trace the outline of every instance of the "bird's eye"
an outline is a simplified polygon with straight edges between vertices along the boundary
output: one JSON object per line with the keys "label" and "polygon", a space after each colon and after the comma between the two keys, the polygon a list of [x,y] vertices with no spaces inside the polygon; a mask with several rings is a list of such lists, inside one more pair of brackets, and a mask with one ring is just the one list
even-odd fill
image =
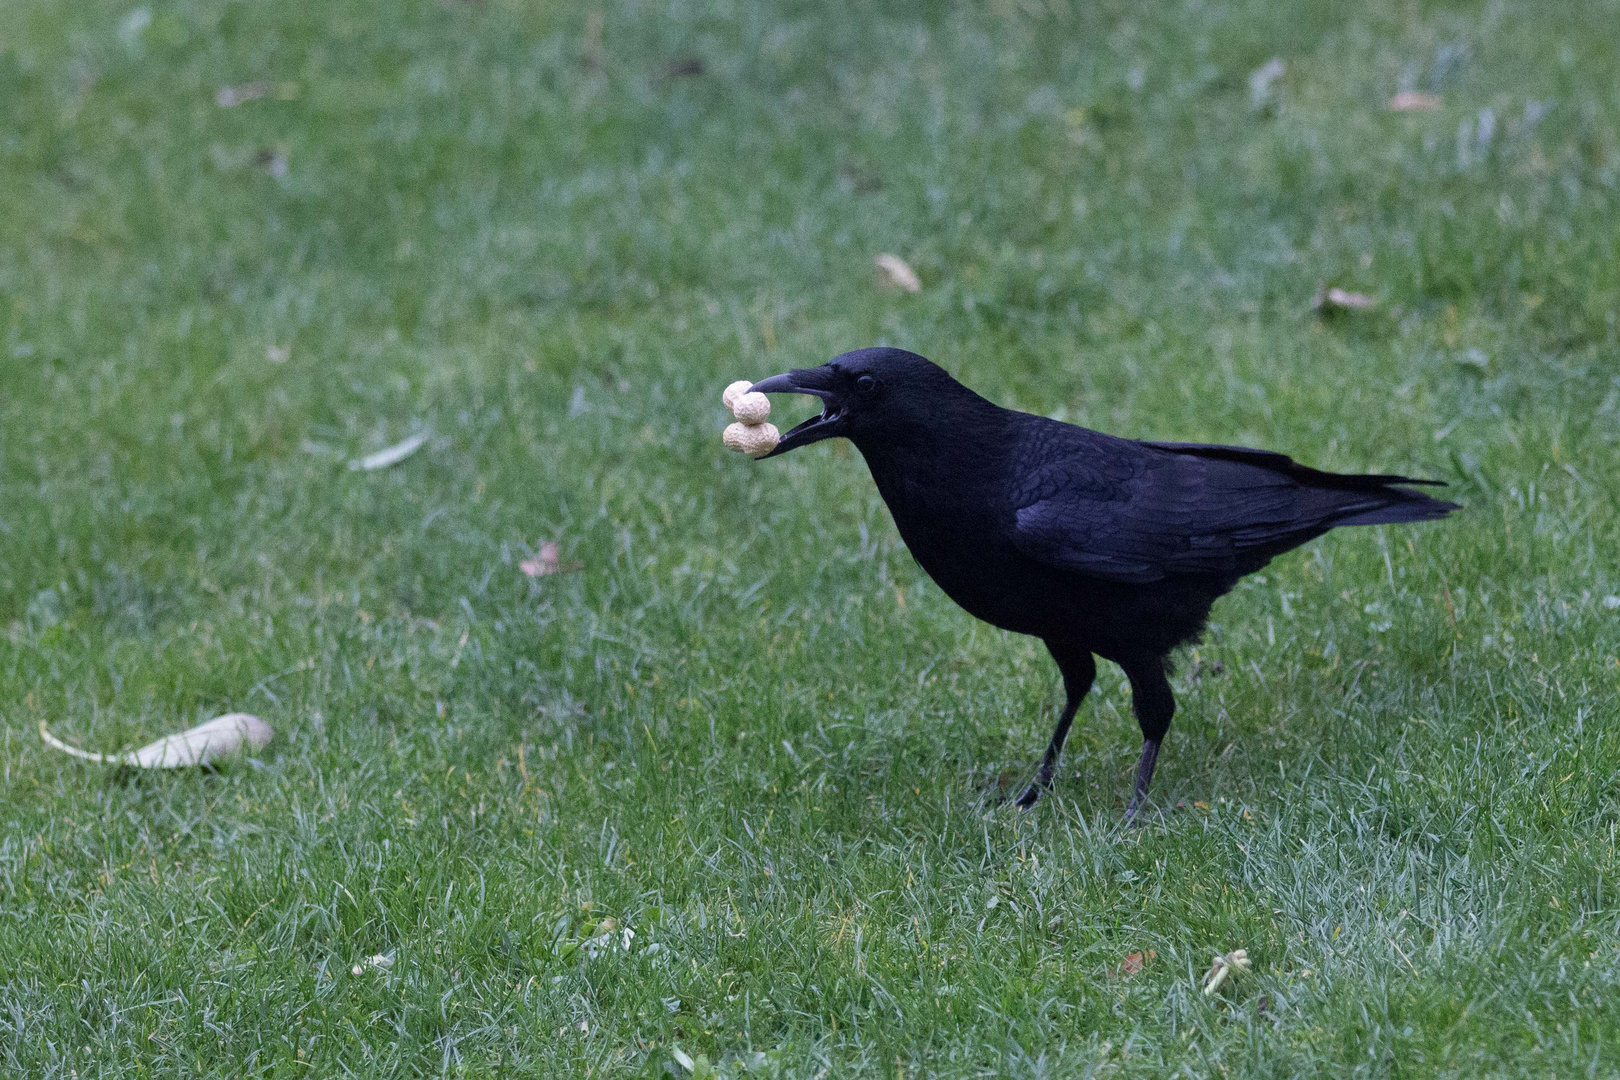
{"label": "bird's eye", "polygon": [[863,374],[856,379],[854,383],[854,387],[857,392],[864,395],[869,395],[877,389],[878,383],[877,379],[873,376],[869,374]]}

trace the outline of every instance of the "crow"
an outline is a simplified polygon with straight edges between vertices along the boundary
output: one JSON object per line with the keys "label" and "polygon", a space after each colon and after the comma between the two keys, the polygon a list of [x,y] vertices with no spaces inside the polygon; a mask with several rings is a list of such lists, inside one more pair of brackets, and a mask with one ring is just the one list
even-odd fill
{"label": "crow", "polygon": [[823,366],[793,371],[752,384],[753,392],[806,394],[822,399],[822,412],[786,432],[768,458],[832,437],[846,437],[859,449],[909,551],[940,588],[971,615],[1002,629],[1041,638],[1060,670],[1067,700],[1035,777],[1016,802],[1028,809],[1050,785],[1072,720],[1095,679],[1095,655],[1117,663],[1131,684],[1133,710],[1144,739],[1126,819],[1132,821],[1146,798],[1158,753],[1177,707],[1168,678],[1171,651],[1200,637],[1213,602],[1270,560],[1339,526],[1414,522],[1442,518],[1459,507],[1406,486],[1443,483],[1392,475],[1349,475],[1313,470],[1279,453],[1233,446],[1131,440],[996,406],[920,355],[889,347],[844,353]]}

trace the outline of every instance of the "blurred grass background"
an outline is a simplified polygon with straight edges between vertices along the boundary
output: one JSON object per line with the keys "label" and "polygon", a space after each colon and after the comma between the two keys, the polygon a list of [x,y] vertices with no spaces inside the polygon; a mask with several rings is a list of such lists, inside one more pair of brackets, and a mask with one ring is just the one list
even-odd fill
{"label": "blurred grass background", "polygon": [[[16,1075],[943,1076],[1601,1075],[1620,1046],[1614,914],[1620,384],[1620,4],[1571,2],[780,3],[85,3],[21,0],[0,9],[0,1061]],[[1058,795],[1024,816],[995,805],[1035,764],[1060,700],[1040,645],[972,623],[908,559],[857,455],[835,444],[756,466],[721,450],[719,388],[880,342],[921,351],[997,402],[1137,437],[1260,444],[1320,467],[1443,476],[1467,512],[1442,526],[1336,535],[1283,559],[1217,606],[1209,639],[1185,659],[1151,827],[1118,829],[1137,737],[1122,679],[1107,668],[1071,739]],[[36,727],[109,751],[232,709],[260,713],[279,733],[262,757],[209,774],[143,775],[83,768],[40,747]],[[1244,946],[1256,969],[1216,1003],[1194,989],[1213,952]],[[348,460],[425,430],[428,446],[386,473],[350,472]],[[584,572],[529,580],[517,566],[548,539]],[[923,279],[915,296],[879,287],[877,253],[900,253]],[[1313,311],[1326,285],[1371,296],[1368,311]],[[1434,95],[1437,109],[1390,112],[1400,91]]]}

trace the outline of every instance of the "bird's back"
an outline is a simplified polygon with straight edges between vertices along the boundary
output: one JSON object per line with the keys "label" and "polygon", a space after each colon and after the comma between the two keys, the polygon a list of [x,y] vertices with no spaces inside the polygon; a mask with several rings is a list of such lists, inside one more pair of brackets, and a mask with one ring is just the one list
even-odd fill
{"label": "bird's back", "polygon": [[1444,516],[1456,507],[1411,490],[1405,477],[1327,473],[1301,466],[1284,455],[1235,447],[1137,442],[984,403],[923,439],[864,453],[908,547],[939,585],[969,612],[1005,629],[1090,643],[1103,655],[1140,646],[1162,652],[1199,633],[1213,600],[1274,557],[1338,526],[1427,520]]}

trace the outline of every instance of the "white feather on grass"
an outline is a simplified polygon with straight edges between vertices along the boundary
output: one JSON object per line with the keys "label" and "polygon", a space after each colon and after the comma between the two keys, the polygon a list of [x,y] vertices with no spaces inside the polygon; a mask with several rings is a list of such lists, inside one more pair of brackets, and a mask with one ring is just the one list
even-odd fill
{"label": "white feather on grass", "polygon": [[414,454],[430,437],[429,433],[423,432],[362,458],[349,461],[350,470],[373,471],[389,467],[402,461]]}
{"label": "white feather on grass", "polygon": [[186,731],[170,735],[135,750],[117,754],[102,754],[83,750],[65,743],[53,736],[44,721],[40,722],[40,736],[47,745],[81,759],[98,763],[122,765],[151,769],[169,769],[208,765],[245,747],[250,750],[257,750],[268,744],[273,735],[272,728],[258,717],[243,713],[230,713],[212,719]]}

